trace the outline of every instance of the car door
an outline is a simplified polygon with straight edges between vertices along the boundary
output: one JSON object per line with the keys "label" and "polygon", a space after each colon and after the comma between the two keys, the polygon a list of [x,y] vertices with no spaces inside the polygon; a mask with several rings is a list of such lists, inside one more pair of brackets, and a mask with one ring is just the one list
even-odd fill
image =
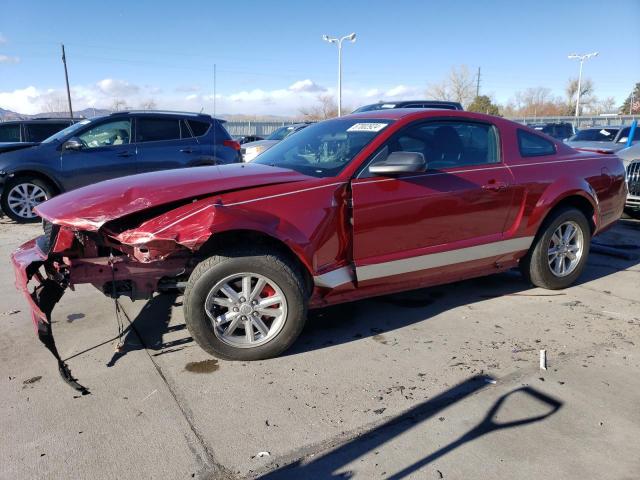
{"label": "car door", "polygon": [[146,172],[191,166],[200,162],[201,148],[185,121],[178,117],[164,116],[156,116],[144,114],[136,117],[136,140],[138,147],[138,172]]}
{"label": "car door", "polygon": [[369,173],[367,165],[352,182],[353,216],[353,254],[358,281],[403,282],[402,274],[416,272],[422,276],[436,273],[436,267],[448,266],[463,271],[467,261],[481,260],[511,246],[501,244],[503,230],[513,202],[513,175],[501,159],[497,127],[488,123],[453,120],[442,121],[434,120],[409,125],[398,132],[380,149],[374,154],[370,163],[376,163],[395,151],[409,151],[422,153],[427,161],[426,172],[389,177],[377,177]]}
{"label": "car door", "polygon": [[136,150],[135,145],[131,143],[131,135],[132,127],[130,118],[115,118],[96,123],[90,123],[87,128],[79,132],[74,138],[78,139],[83,146],[79,149],[61,149],[61,172],[62,182],[68,190],[104,180],[128,175],[136,173]]}

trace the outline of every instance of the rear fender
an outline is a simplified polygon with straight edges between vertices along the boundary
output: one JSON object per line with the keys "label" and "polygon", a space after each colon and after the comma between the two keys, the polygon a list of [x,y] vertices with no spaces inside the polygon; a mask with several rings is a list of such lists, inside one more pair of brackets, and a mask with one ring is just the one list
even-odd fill
{"label": "rear fender", "polygon": [[577,178],[564,177],[557,180],[548,187],[543,193],[538,200],[529,216],[526,230],[530,233],[535,234],[548,214],[552,210],[561,203],[571,197],[578,197],[587,201],[591,206],[593,210],[593,216],[590,220],[596,231],[601,223],[600,209],[597,194],[595,190],[585,179]]}

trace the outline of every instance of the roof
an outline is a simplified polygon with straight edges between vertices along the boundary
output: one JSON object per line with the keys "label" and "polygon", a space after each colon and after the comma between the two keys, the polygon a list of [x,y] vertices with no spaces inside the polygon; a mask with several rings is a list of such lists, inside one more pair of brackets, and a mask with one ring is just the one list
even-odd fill
{"label": "roof", "polygon": [[382,119],[397,120],[402,118],[411,116],[422,117],[445,117],[449,116],[453,117],[472,118],[482,119],[491,118],[497,118],[487,115],[473,112],[457,110],[446,110],[406,108],[396,108],[392,109],[376,110],[349,114],[340,118],[355,118]]}
{"label": "roof", "polygon": [[165,115],[173,115],[190,116],[197,117],[212,118],[211,115],[203,113],[188,112],[178,111],[154,110],[126,110],[122,111],[113,112],[109,115],[111,116],[127,114],[151,114],[158,115],[156,114]]}

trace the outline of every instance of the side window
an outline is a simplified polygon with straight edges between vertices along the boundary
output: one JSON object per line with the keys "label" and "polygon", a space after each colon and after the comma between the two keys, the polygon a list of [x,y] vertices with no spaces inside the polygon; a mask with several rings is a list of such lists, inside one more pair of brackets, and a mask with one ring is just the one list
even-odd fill
{"label": "side window", "polygon": [[88,148],[96,148],[129,144],[131,136],[131,124],[130,120],[119,120],[100,124],[86,131],[79,135],[80,141]]}
{"label": "side window", "polygon": [[53,135],[59,131],[69,126],[69,123],[41,123],[37,124],[33,124],[27,125],[28,137],[29,141],[36,142],[40,142],[49,137]]}
{"label": "side window", "polygon": [[184,139],[193,138],[193,136],[187,124],[186,120],[181,120],[180,123],[181,138]]}
{"label": "side window", "polygon": [[199,137],[207,133],[209,129],[210,125],[208,122],[205,122],[193,120],[188,120],[189,125],[191,128],[192,133],[193,131],[194,136]]}
{"label": "side window", "polygon": [[389,148],[388,152],[405,151],[422,153],[430,170],[434,170],[464,166],[490,164],[499,162],[498,141],[496,128],[490,124],[458,121],[443,121],[439,122],[428,122],[410,126],[396,134],[387,144]]}
{"label": "side window", "polygon": [[180,139],[181,137],[179,119],[169,118],[137,117],[136,138],[137,142],[145,142],[160,141]]}
{"label": "side window", "polygon": [[20,133],[20,124],[16,124],[2,125],[0,123],[0,142],[21,142]]}
{"label": "side window", "polygon": [[556,150],[554,143],[537,135],[522,130],[518,130],[517,133],[519,150],[522,157],[527,157],[551,155],[555,154]]}

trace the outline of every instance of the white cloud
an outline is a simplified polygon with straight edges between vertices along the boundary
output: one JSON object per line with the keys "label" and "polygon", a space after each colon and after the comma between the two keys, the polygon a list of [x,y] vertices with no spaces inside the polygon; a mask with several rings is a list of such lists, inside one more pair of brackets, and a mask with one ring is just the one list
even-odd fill
{"label": "white cloud", "polygon": [[0,32],[0,45],[4,44],[8,42],[7,38]]}
{"label": "white cloud", "polygon": [[[159,109],[213,112],[213,97],[211,93],[183,86],[162,89],[151,85],[140,85],[120,79],[106,78],[95,83],[72,86],[71,93],[74,109],[78,111],[87,108],[110,108],[116,98],[126,101],[127,105],[132,108],[138,108],[145,100],[152,99]],[[261,88],[216,94],[216,114],[275,115],[298,116],[301,108],[316,105],[318,94],[335,95],[335,89],[321,87],[310,79],[304,79],[283,88],[277,88],[270,90]],[[52,110],[53,106],[63,104],[66,108],[66,92],[62,89],[42,89],[34,86],[0,93],[0,107],[26,114],[32,114]],[[343,93],[343,108],[354,108],[380,100],[398,100],[423,96],[423,87],[402,85],[398,85],[385,90],[368,86],[358,89],[344,88]]]}
{"label": "white cloud", "polygon": [[197,92],[201,91],[201,87],[197,85],[182,85],[175,88],[175,91],[178,92],[186,93]]}
{"label": "white cloud", "polygon": [[99,90],[106,95],[110,95],[116,97],[127,97],[135,94],[140,91],[140,87],[134,85],[122,80],[108,78],[100,81],[96,84]]}
{"label": "white cloud", "polygon": [[5,54],[0,54],[0,64],[16,64],[20,62],[20,58],[19,57],[4,55]]}
{"label": "white cloud", "polygon": [[297,81],[288,87],[289,90],[293,92],[323,92],[327,89],[317,84],[310,79],[306,79],[304,80]]}

